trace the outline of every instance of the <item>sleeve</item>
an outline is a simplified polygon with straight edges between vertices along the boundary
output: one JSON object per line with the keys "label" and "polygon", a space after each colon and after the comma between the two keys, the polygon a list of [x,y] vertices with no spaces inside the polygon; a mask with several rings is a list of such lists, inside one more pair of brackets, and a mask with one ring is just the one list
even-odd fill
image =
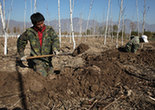
{"label": "sleeve", "polygon": [[133,53],[137,53],[136,52],[140,46],[138,45],[140,44],[133,44],[132,51]]}
{"label": "sleeve", "polygon": [[23,57],[24,55],[24,51],[26,46],[28,42],[28,40],[27,31],[26,31],[22,34],[21,34],[17,40],[17,51],[20,57]]}
{"label": "sleeve", "polygon": [[125,50],[126,52],[130,52],[131,51],[132,43],[129,41],[125,46]]}
{"label": "sleeve", "polygon": [[60,45],[59,38],[55,31],[53,29],[51,30],[52,34],[52,50],[54,51],[58,50],[59,52],[60,48]]}

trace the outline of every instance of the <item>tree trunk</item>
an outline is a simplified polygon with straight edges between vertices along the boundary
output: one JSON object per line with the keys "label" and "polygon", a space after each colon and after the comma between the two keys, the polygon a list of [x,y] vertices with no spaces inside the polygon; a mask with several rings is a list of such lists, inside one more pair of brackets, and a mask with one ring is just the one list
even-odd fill
{"label": "tree trunk", "polygon": [[60,14],[60,0],[58,0],[58,12],[59,24],[59,36],[60,48],[61,46],[61,27]]}
{"label": "tree trunk", "polygon": [[25,4],[24,15],[24,32],[26,29],[26,11],[27,9],[26,0],[25,0]]}
{"label": "tree trunk", "polygon": [[72,0],[70,0],[70,22],[71,32],[73,43],[73,49],[75,49],[76,43],[75,44],[74,33],[73,27],[72,14],[72,7],[71,3],[72,5]]}
{"label": "tree trunk", "polygon": [[124,39],[123,41],[124,31],[124,25],[125,27],[124,22],[124,16],[123,14],[123,18],[122,21],[123,19],[122,23],[123,21],[122,28],[122,42],[121,43],[123,47]]}
{"label": "tree trunk", "polygon": [[108,4],[107,16],[106,25],[105,33],[104,38],[104,45],[106,45],[106,39],[107,35],[108,25],[109,19],[108,21],[109,17],[109,13],[110,5],[110,0],[107,1],[109,1]]}
{"label": "tree trunk", "polygon": [[[0,2],[0,12],[2,24],[3,30],[5,36],[4,49],[4,55],[7,55],[7,38],[8,36],[6,30],[5,18],[4,20],[5,16],[3,13],[5,11],[2,11],[2,6]],[[4,3],[4,2],[3,1],[3,3]],[[5,9],[4,8],[4,10],[5,10]]]}
{"label": "tree trunk", "polygon": [[9,12],[7,24],[6,29],[7,33],[9,29],[10,17],[12,11],[13,1],[13,0],[11,2],[11,6]]}
{"label": "tree trunk", "polygon": [[34,0],[34,13],[35,13],[37,9],[36,2],[37,4],[37,0]]}
{"label": "tree trunk", "polygon": [[117,33],[116,44],[116,48],[118,48],[118,40],[120,27],[120,23],[122,14],[123,2],[123,0],[121,0],[121,4],[119,16],[119,21]]}
{"label": "tree trunk", "polygon": [[88,20],[87,19],[86,31],[87,33],[87,29],[89,28],[89,22],[91,11],[93,4],[94,0],[91,0],[89,11]]}
{"label": "tree trunk", "polygon": [[143,17],[142,30],[142,36],[144,34],[145,22],[146,10],[146,0],[144,0],[144,8]]}
{"label": "tree trunk", "polygon": [[79,38],[81,41],[82,33],[82,12],[80,15],[79,25],[80,29],[78,30],[80,30],[79,33]]}
{"label": "tree trunk", "polygon": [[31,15],[33,13],[32,8],[32,0],[31,1]]}
{"label": "tree trunk", "polygon": [[138,12],[139,14],[138,9],[138,0],[136,0],[136,4],[137,12],[137,25],[138,37],[139,35],[139,17]]}

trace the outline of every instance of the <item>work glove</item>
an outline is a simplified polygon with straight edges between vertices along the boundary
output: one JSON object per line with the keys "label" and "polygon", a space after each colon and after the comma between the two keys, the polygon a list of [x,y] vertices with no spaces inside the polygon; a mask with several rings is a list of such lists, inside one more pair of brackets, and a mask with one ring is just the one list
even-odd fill
{"label": "work glove", "polygon": [[54,56],[55,55],[58,55],[60,52],[57,50],[53,51]]}
{"label": "work glove", "polygon": [[22,58],[21,56],[21,61],[27,61],[26,57],[27,59],[27,56],[23,56]]}

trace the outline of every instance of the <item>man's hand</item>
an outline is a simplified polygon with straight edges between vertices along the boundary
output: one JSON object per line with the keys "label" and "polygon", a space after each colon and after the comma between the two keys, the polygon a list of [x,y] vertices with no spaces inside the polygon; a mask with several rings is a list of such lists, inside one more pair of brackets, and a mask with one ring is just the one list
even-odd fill
{"label": "man's hand", "polygon": [[60,52],[57,50],[53,51],[54,56],[55,55],[58,55]]}
{"label": "man's hand", "polygon": [[27,58],[26,60],[27,56],[23,56],[21,59],[21,61],[27,61]]}

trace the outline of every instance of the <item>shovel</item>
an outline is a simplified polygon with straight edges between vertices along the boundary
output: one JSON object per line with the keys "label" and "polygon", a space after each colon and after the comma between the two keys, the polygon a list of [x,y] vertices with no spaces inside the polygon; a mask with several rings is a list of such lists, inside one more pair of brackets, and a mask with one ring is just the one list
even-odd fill
{"label": "shovel", "polygon": [[44,55],[32,56],[26,57],[26,60],[31,59],[42,58],[46,57],[59,56],[69,55],[75,57],[79,55],[80,54],[81,54],[89,49],[89,46],[85,44],[81,43],[73,52],[74,53],[65,53],[54,55],[55,54]]}
{"label": "shovel", "polygon": [[26,57],[27,60],[30,59],[43,58],[47,57],[58,56],[71,55],[72,57],[72,53],[64,53],[55,55],[54,54],[44,55],[32,56]]}

